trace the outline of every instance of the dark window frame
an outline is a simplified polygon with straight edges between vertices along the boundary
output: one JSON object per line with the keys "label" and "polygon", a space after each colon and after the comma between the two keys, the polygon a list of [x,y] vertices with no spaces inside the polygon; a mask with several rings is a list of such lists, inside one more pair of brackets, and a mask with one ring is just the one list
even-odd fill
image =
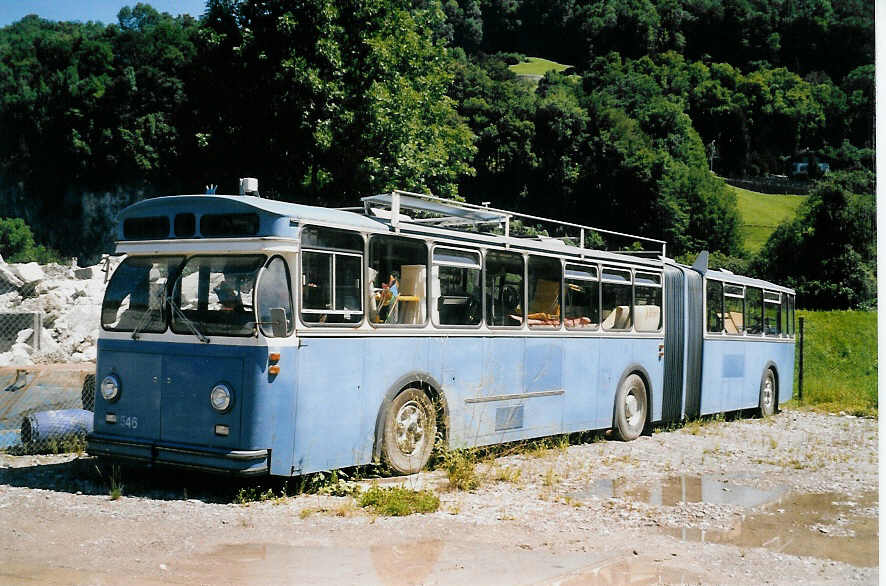
{"label": "dark window frame", "polygon": [[[485,321],[485,274],[482,250],[478,249],[465,248],[447,243],[439,244],[435,242],[430,248],[430,277],[428,281],[431,288],[431,294],[428,298],[430,304],[428,310],[432,325],[436,328],[445,329],[451,328],[476,330],[482,328]],[[439,322],[439,311],[433,311],[433,306],[442,295],[436,299],[433,294],[434,267],[441,268],[445,267],[479,271],[480,313],[479,321],[475,324],[446,324]],[[476,257],[476,263],[462,263],[449,261],[442,259],[437,261],[436,252],[441,249],[454,251]]]}
{"label": "dark window frame", "polygon": [[[159,240],[169,239],[172,226],[168,215],[161,215],[159,216],[152,216],[132,217],[124,219],[122,224],[123,240],[132,241]],[[155,231],[146,232],[142,234],[132,234],[131,230],[137,226],[142,231],[146,227],[151,228],[152,222],[161,225],[166,229],[157,228]]]}
{"label": "dark window frame", "polygon": [[[601,330],[601,291],[600,266],[597,264],[584,264],[567,259],[564,261],[563,280],[563,306],[564,326],[566,331],[571,332],[579,332],[583,331],[598,332]],[[594,310],[596,314],[594,317],[588,316],[592,321],[590,325],[586,326],[568,326],[567,320],[576,318],[566,318],[567,310],[571,305],[567,303],[569,295],[567,280],[572,280],[595,284],[596,291],[592,296],[596,298]],[[590,278],[579,276],[568,276],[570,267],[574,267],[579,271],[593,271],[594,276]]]}
{"label": "dark window frame", "polygon": [[[634,322],[633,307],[635,303],[634,292],[634,274],[632,268],[602,265],[600,275],[600,309],[601,331],[608,332],[615,332],[630,333],[634,331]],[[622,287],[627,287],[630,292],[630,302],[628,306],[628,314],[629,326],[625,328],[608,328],[604,326],[606,320],[609,316],[603,319],[603,312],[606,308],[603,303],[604,291],[607,284],[611,286]],[[627,273],[628,280],[624,281],[606,277],[607,271],[611,274],[622,273]],[[619,306],[617,304],[613,311],[614,313]]]}
{"label": "dark window frame", "polygon": [[[364,299],[364,319],[374,328],[382,329],[389,328],[403,328],[414,329],[426,327],[430,322],[430,285],[432,261],[431,256],[431,243],[426,238],[412,237],[397,233],[383,233],[381,234],[370,234],[366,244],[366,253],[364,263],[363,291]],[[369,273],[373,259],[372,254],[374,241],[386,239],[417,243],[421,244],[424,248],[425,286],[423,305],[419,305],[418,310],[424,312],[424,319],[417,324],[373,322],[369,317],[370,304],[374,300],[370,297],[375,295],[375,284],[369,277]],[[402,285],[402,273],[400,279]],[[422,303],[421,299],[418,303]]]}
{"label": "dark window frame", "polygon": [[[705,334],[722,335],[725,333],[725,297],[724,293],[725,289],[723,282],[715,279],[705,279]],[[720,329],[715,331],[710,329],[710,322],[711,310],[709,303],[711,298],[709,288],[710,284],[716,284],[719,288],[719,319]]]}
{"label": "dark window frame", "polygon": [[[261,226],[261,216],[256,212],[246,212],[244,213],[201,214],[199,218],[199,232],[202,237],[207,238],[228,238],[249,237],[258,236]],[[254,228],[248,231],[241,231],[216,229],[212,226],[212,222],[225,223],[225,217],[229,226],[240,219],[245,220],[254,221]],[[207,232],[207,228],[214,228]]]}
{"label": "dark window frame", "polygon": [[[526,298],[527,294],[526,289],[526,271],[527,267],[526,256],[521,252],[511,250],[497,249],[486,249],[483,255],[483,283],[484,309],[484,322],[489,330],[515,330],[522,329],[526,322]],[[491,294],[489,290],[489,265],[488,260],[490,256],[511,256],[519,259],[521,264],[519,293],[520,297],[519,301],[515,307],[521,307],[521,319],[519,324],[509,325],[500,325],[492,324],[489,320],[493,317],[488,300]],[[504,285],[500,288],[504,289]]]}
{"label": "dark window frame", "polygon": [[[530,330],[540,330],[547,331],[558,330],[563,327],[563,294],[565,274],[563,260],[559,257],[531,254],[525,260],[526,305],[524,321],[528,326]],[[559,307],[559,312],[558,319],[556,324],[530,324],[529,292],[529,288],[531,284],[530,272],[532,268],[533,260],[537,263],[547,263],[552,266],[557,264],[559,272],[559,277],[556,281],[558,287],[556,300]],[[534,295],[532,301],[535,301]]]}
{"label": "dark window frame", "polygon": [[[308,327],[342,327],[353,328],[358,327],[366,321],[366,297],[365,292],[367,265],[364,253],[347,250],[335,249],[310,249],[300,249],[298,266],[300,279],[297,286],[298,292],[298,314],[300,323]],[[301,282],[304,271],[303,265],[305,253],[329,255],[331,257],[330,280],[331,309],[304,309],[304,290],[305,284]],[[360,259],[361,290],[359,296],[361,306],[359,311],[336,310],[336,290],[335,283],[337,271],[337,258],[343,256]],[[313,315],[344,315],[360,314],[360,320],[353,322],[311,322],[304,319],[304,314]]]}
{"label": "dark window frame", "polygon": [[[632,329],[637,333],[641,333],[645,334],[662,332],[664,328],[664,319],[665,307],[663,275],[659,272],[641,269],[633,269],[632,290],[632,305],[631,309]],[[642,330],[637,327],[636,318],[636,308],[641,306],[637,304],[637,287],[648,289],[660,289],[660,295],[658,327],[653,330],[646,329]],[[637,284],[638,274],[653,277],[652,283],[642,282]]]}

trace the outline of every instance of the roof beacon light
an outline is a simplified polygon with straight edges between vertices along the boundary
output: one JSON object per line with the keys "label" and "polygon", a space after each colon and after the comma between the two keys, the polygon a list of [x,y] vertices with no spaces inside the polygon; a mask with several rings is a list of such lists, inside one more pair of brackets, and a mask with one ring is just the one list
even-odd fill
{"label": "roof beacon light", "polygon": [[258,189],[258,178],[253,178],[248,177],[246,178],[240,178],[239,183],[239,195],[246,195],[259,196]]}

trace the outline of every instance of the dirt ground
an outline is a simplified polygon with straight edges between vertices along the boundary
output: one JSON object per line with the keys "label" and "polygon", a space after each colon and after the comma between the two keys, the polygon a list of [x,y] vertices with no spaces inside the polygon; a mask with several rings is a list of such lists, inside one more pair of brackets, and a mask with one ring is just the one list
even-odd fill
{"label": "dirt ground", "polygon": [[471,492],[449,490],[443,471],[378,481],[435,490],[442,501],[438,513],[395,518],[379,517],[355,506],[352,497],[306,495],[240,505],[232,502],[239,487],[224,479],[124,469],[117,480],[123,484],[123,498],[110,500],[106,470],[100,477],[93,459],[86,456],[0,456],[0,583],[85,584],[272,584],[295,583],[374,584],[513,584],[782,583],[874,584],[878,582],[878,432],[876,420],[789,410],[770,418],[715,421],[656,432],[629,443],[606,440],[547,449],[537,447],[480,464],[481,488]]}

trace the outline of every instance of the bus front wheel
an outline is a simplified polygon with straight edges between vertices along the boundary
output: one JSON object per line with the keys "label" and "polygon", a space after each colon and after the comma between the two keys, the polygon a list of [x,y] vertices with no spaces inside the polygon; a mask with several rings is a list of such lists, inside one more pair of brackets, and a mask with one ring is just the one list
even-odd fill
{"label": "bus front wheel", "polygon": [[394,398],[386,414],[384,431],[383,452],[385,462],[399,474],[413,474],[419,472],[427,463],[430,457],[436,434],[436,413],[433,404],[423,390],[415,388],[407,388]]}
{"label": "bus front wheel", "polygon": [[636,439],[642,432],[646,423],[648,402],[646,386],[642,378],[636,374],[631,374],[623,380],[617,392],[615,410],[615,429],[618,436],[622,441],[630,441]]}

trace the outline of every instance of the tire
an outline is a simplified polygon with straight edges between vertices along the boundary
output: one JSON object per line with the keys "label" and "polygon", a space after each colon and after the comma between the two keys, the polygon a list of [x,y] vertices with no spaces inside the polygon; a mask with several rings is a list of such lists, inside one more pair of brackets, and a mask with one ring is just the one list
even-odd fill
{"label": "tire", "polygon": [[648,405],[648,393],[643,379],[638,374],[631,374],[623,380],[616,395],[615,414],[615,430],[618,437],[623,441],[630,441],[636,439],[642,432],[646,424]]}
{"label": "tire", "polygon": [[777,390],[777,384],[773,370],[770,367],[766,372],[761,382],[760,393],[759,406],[758,410],[761,417],[767,417],[773,415],[775,411]]}
{"label": "tire", "polygon": [[384,461],[394,470],[401,474],[414,474],[424,468],[430,458],[436,435],[436,413],[433,403],[421,389],[407,388],[394,398],[385,416],[382,453]]}

